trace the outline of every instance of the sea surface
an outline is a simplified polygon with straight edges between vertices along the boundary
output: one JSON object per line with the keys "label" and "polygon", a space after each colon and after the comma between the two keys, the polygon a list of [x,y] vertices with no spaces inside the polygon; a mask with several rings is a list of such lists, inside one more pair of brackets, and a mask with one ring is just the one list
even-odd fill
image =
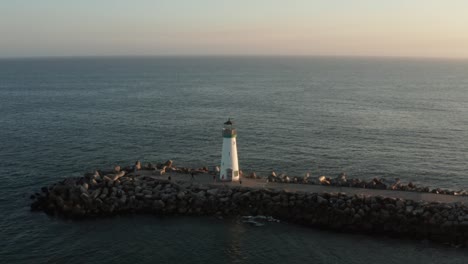
{"label": "sea surface", "polygon": [[468,189],[468,61],[458,60],[298,57],[108,57],[73,58],[1,59],[0,67],[0,263],[355,263],[468,263],[467,251],[423,241],[404,241],[387,238],[327,232],[284,223],[267,223],[263,226],[253,226],[236,219],[134,216],[78,221],[58,219],[29,211],[30,194],[67,176],[79,176],[96,168],[111,168],[114,164],[131,165],[137,160],[154,163],[172,159],[176,166],[215,166],[220,162],[222,125],[229,117],[235,119],[240,167],[246,173],[254,171],[261,175],[268,175],[272,170],[293,176],[305,174],[335,176],[344,171],[350,177],[369,179],[374,177],[399,178],[405,182],[454,189]]}

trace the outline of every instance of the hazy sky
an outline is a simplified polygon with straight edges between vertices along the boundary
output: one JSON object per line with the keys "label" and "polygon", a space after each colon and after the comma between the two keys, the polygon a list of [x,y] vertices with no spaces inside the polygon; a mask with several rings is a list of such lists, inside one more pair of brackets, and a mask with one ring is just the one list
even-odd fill
{"label": "hazy sky", "polygon": [[0,57],[100,55],[188,55],[222,54],[331,55],[403,56],[442,57],[468,58],[468,0],[253,0],[235,0],[231,1],[213,0],[75,0],[0,0]]}

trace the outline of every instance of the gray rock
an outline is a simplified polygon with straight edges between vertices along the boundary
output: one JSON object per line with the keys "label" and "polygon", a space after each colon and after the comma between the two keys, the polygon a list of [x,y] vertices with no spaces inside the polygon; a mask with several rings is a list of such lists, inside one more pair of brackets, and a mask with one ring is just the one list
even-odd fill
{"label": "gray rock", "polygon": [[112,179],[113,175],[110,174],[108,175],[103,176],[103,179],[105,182],[112,181]]}
{"label": "gray rock", "polygon": [[335,179],[340,183],[346,183],[347,181],[347,176],[345,172],[343,172]]}
{"label": "gray rock", "polygon": [[95,199],[101,194],[101,189],[97,189],[93,191],[91,195],[92,198]]}
{"label": "gray rock", "polygon": [[95,179],[91,179],[90,181],[90,185],[93,186],[93,187],[98,185],[98,183]]}
{"label": "gray rock", "polygon": [[117,180],[122,177],[125,176],[125,171],[120,171],[118,172],[114,175],[112,176],[112,180],[116,181]]}
{"label": "gray rock", "polygon": [[396,207],[399,209],[401,209],[405,207],[405,202],[402,200],[397,200],[396,203]]}
{"label": "gray rock", "polygon": [[227,197],[223,197],[225,198],[221,198],[218,200],[222,203],[225,203],[229,201],[231,199]]}
{"label": "gray rock", "polygon": [[86,203],[90,203],[91,201],[91,200],[88,194],[86,193],[81,193],[80,198]]}
{"label": "gray rock", "polygon": [[406,213],[412,213],[414,209],[414,207],[412,206],[406,206]]}
{"label": "gray rock", "polygon": [[360,214],[356,214],[355,213],[354,218],[353,220],[357,222],[359,222],[361,219],[362,218]]}
{"label": "gray rock", "polygon": [[82,184],[79,188],[80,192],[82,193],[86,193],[87,195],[88,191],[87,188],[85,188]]}
{"label": "gray rock", "polygon": [[418,208],[412,211],[413,216],[414,215],[420,215],[424,213],[424,208]]}
{"label": "gray rock", "polygon": [[171,160],[167,160],[164,164],[165,167],[168,168],[172,167],[173,163],[173,161]]}
{"label": "gray rock", "polygon": [[180,200],[184,199],[185,195],[186,194],[182,191],[181,191],[177,194],[177,198]]}
{"label": "gray rock", "polygon": [[363,209],[362,208],[358,210],[358,214],[362,216],[365,216],[365,213]]}
{"label": "gray rock", "polygon": [[134,168],[137,172],[138,171],[142,169],[141,162],[140,161],[136,161]]}
{"label": "gray rock", "polygon": [[218,193],[218,189],[214,188],[214,189],[207,190],[207,193],[214,196]]}
{"label": "gray rock", "polygon": [[150,162],[150,163],[147,164],[146,167],[147,170],[155,170],[156,168],[156,166]]}
{"label": "gray rock", "polygon": [[317,203],[320,204],[328,204],[328,200],[320,196],[317,196]]}

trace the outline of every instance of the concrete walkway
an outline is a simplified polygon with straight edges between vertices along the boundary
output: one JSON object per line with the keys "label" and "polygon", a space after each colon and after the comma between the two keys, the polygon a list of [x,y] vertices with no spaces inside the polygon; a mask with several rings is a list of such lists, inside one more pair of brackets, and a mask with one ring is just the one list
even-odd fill
{"label": "concrete walkway", "polygon": [[138,174],[142,176],[151,176],[156,179],[167,179],[170,174],[171,180],[176,181],[191,182],[195,184],[209,184],[218,185],[239,186],[255,188],[265,188],[279,190],[283,190],[291,192],[309,192],[313,193],[334,192],[339,192],[351,195],[358,195],[379,196],[395,198],[399,198],[416,201],[438,202],[449,203],[454,203],[458,202],[468,204],[468,196],[460,196],[437,194],[421,192],[416,192],[389,190],[369,189],[360,188],[341,187],[305,184],[294,184],[266,182],[266,179],[242,179],[242,185],[238,182],[221,182],[213,180],[213,175],[207,174],[196,174],[192,180],[190,174],[168,173],[161,176],[153,174],[149,171],[142,171]]}

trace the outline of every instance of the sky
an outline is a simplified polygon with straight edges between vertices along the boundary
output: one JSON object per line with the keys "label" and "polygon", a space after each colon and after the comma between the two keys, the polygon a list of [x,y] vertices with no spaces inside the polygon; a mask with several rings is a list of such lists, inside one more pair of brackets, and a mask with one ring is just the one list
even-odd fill
{"label": "sky", "polygon": [[0,57],[150,55],[260,55],[361,56],[434,57],[468,58],[468,0],[280,0],[237,0],[233,1],[213,0],[89,0],[72,1],[60,0],[0,0]]}

